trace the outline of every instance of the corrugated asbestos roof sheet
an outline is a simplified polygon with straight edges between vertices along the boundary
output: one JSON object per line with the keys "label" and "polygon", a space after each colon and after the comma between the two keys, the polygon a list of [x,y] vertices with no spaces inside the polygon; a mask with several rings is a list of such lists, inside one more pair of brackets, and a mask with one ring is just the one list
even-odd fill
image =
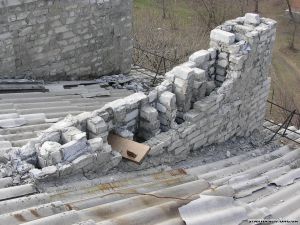
{"label": "corrugated asbestos roof sheet", "polygon": [[99,84],[86,86],[80,85],[71,89],[64,89],[64,85],[74,85],[79,83],[70,81],[59,84],[48,85],[50,92],[17,93],[0,94],[0,151],[13,147],[20,147],[26,144],[28,141],[37,137],[39,132],[45,130],[51,126],[51,124],[68,115],[69,114],[76,115],[86,111],[92,111],[100,108],[107,103],[131,94],[131,91],[123,89],[114,89],[110,91],[100,88]]}
{"label": "corrugated asbestos roof sheet", "polygon": [[187,169],[182,169],[128,179],[106,184],[98,184],[92,181],[77,183],[67,188],[60,187],[48,189],[44,192],[39,192],[39,188],[31,184],[15,187],[0,188],[0,224],[51,225],[93,224],[102,225],[185,225],[184,219],[189,224],[205,225],[240,224],[259,224],[246,222],[250,219],[281,218],[300,221],[300,149],[294,149],[284,146],[274,151],[258,156],[259,149],[237,156],[198,167]]}

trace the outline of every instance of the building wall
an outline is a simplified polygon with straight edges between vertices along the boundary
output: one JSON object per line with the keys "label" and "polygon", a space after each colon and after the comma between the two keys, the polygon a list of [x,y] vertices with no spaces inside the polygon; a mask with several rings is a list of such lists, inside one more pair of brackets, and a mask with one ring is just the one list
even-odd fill
{"label": "building wall", "polygon": [[63,79],[74,79],[90,75],[94,76],[115,73],[125,73],[130,72],[132,43],[131,37],[132,7],[132,0],[65,0],[61,1],[49,0],[0,0],[0,78],[35,78],[48,80]]}
{"label": "building wall", "polygon": [[[81,172],[87,174],[92,171],[105,174],[110,168],[117,167],[121,170],[136,170],[167,163],[174,163],[185,159],[191,151],[200,151],[203,146],[224,142],[229,139],[236,136],[247,137],[256,129],[262,128],[270,85],[269,73],[276,30],[276,22],[266,18],[261,18],[255,14],[246,14],[246,16],[225,22],[211,32],[210,49],[197,51],[189,58],[188,62],[178,66],[166,74],[165,79],[161,84],[148,93],[136,93],[125,98],[114,101],[93,112],[81,114],[56,123],[35,140],[22,147],[18,153],[21,157],[11,157],[20,168],[28,168],[28,163],[33,161],[38,164],[33,166],[44,168],[30,170],[30,175],[36,179],[49,179],[55,177],[62,177]],[[107,141],[108,132],[113,132],[128,139],[134,136],[145,139],[151,150],[140,166],[122,158],[119,152],[112,150]]]}

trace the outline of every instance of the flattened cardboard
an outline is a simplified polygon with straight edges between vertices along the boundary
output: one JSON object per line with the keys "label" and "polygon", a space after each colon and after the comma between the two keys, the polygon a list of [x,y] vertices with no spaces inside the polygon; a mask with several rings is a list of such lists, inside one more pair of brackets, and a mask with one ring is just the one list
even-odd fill
{"label": "flattened cardboard", "polygon": [[150,147],[146,145],[130,140],[126,139],[114,134],[109,134],[108,138],[108,142],[111,146],[113,150],[120,152],[121,155],[125,158],[132,161],[140,164],[143,160],[150,150]]}

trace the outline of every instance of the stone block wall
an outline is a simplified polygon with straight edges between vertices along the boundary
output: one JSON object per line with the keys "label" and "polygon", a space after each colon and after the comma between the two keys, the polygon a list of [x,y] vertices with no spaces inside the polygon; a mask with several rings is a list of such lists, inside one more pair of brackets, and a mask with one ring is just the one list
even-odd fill
{"label": "stone block wall", "polygon": [[[29,143],[11,155],[12,162],[18,172],[26,170],[36,179],[49,179],[55,177],[62,177],[81,172],[85,174],[95,171],[105,174],[110,168],[117,167],[121,170],[132,170],[141,169],[165,163],[172,163],[184,160],[191,151],[198,151],[204,146],[223,142],[235,136],[247,137],[256,129],[260,129],[263,124],[270,85],[268,74],[271,63],[272,49],[274,43],[276,30],[276,22],[266,18],[261,18],[255,14],[246,14],[246,16],[225,22],[211,32],[211,48],[194,53],[187,62],[176,67],[165,75],[165,79],[161,84],[148,93],[137,93],[122,99],[109,103],[102,108],[93,112],[84,113],[74,117],[70,116],[51,127],[35,140]],[[141,165],[136,164],[122,159],[120,154],[112,149],[107,142],[107,136],[111,131],[123,137],[131,139],[138,137],[143,139],[151,148],[150,152]]]}
{"label": "stone block wall", "polygon": [[66,0],[62,1],[48,0],[0,0],[0,78],[30,78],[52,80],[77,79],[84,76],[93,75],[105,75],[113,73],[126,73],[130,71],[131,65],[131,59],[132,41],[131,37],[132,17],[132,0]]}

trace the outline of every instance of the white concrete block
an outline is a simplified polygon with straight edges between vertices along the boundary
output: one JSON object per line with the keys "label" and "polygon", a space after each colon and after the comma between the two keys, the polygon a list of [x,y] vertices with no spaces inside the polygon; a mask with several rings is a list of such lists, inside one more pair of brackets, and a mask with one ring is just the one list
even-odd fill
{"label": "white concrete block", "polygon": [[73,161],[75,159],[79,156],[81,155],[88,150],[87,142],[85,141],[79,141],[75,140],[70,142],[66,144],[64,144],[61,148],[61,150],[63,154],[63,159],[69,162]]}
{"label": "white concrete block", "polygon": [[81,131],[75,127],[68,127],[70,128],[63,129],[62,132],[61,139],[63,143],[67,143],[73,140],[79,140],[85,138],[86,140],[86,133]]}
{"label": "white concrete block", "polygon": [[141,108],[141,110],[140,114],[141,118],[142,118],[148,121],[156,121],[158,116],[158,112],[157,111],[154,107],[149,106],[145,106]]}
{"label": "white concrete block", "polygon": [[93,133],[96,134],[102,133],[108,130],[106,129],[108,128],[106,123],[105,122],[101,117],[97,116],[92,118],[91,118],[87,120],[87,129]]}
{"label": "white concrete block", "polygon": [[248,23],[252,24],[257,25],[260,23],[260,16],[258,14],[250,13],[246,13],[245,18],[245,23]]}
{"label": "white concrete block", "polygon": [[131,112],[127,114],[126,115],[124,122],[125,120],[125,122],[129,122],[129,121],[133,120],[138,117],[139,113],[139,110],[137,109],[135,110],[134,110]]}
{"label": "white concrete block", "polygon": [[217,41],[225,44],[233,44],[235,40],[235,35],[232,33],[227,32],[219,29],[215,29],[211,31],[210,37],[213,41]]}
{"label": "white concrete block", "polygon": [[192,62],[196,63],[197,66],[201,66],[204,63],[210,59],[210,52],[206,50],[202,50],[198,51],[194,53],[189,57],[189,61],[193,61]]}
{"label": "white concrete block", "polygon": [[194,77],[194,73],[193,69],[188,67],[182,66],[178,66],[174,68],[173,68],[172,72],[175,76],[175,77],[185,80],[193,79]]}
{"label": "white concrete block", "polygon": [[203,81],[206,80],[206,71],[202,69],[197,68],[193,68],[193,70],[195,74],[195,80],[199,81]]}
{"label": "white concrete block", "polygon": [[176,108],[176,98],[175,94],[174,94],[170,92],[164,92],[160,95],[159,100],[159,102],[166,107],[166,108],[171,110]]}

